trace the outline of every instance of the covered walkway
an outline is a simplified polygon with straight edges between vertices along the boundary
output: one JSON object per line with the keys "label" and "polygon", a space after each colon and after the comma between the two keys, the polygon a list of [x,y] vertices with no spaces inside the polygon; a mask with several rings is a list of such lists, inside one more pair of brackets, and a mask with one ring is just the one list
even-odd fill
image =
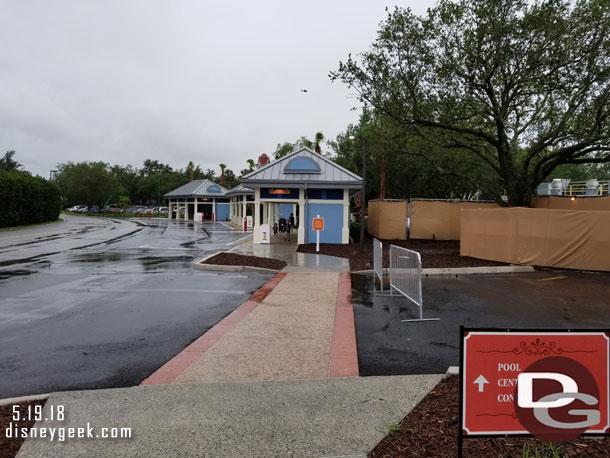
{"label": "covered walkway", "polygon": [[172,219],[188,221],[229,221],[230,217],[229,198],[225,196],[229,190],[209,180],[195,180],[175,189],[163,196],[168,199],[169,211],[168,218]]}

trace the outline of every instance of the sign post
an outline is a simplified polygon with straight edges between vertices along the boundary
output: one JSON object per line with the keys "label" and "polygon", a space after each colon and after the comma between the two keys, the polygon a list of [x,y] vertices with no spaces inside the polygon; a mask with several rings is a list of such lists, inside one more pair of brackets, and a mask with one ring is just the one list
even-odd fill
{"label": "sign post", "polygon": [[567,441],[583,435],[610,435],[610,330],[587,330],[473,329],[461,328],[460,341],[460,398],[458,454],[461,458],[462,440],[468,438],[519,435],[532,435],[546,441]]}
{"label": "sign post", "polygon": [[317,217],[312,219],[313,223],[313,228],[316,232],[316,252],[319,252],[319,248],[320,232],[324,230],[324,219],[319,217],[321,216],[317,214]]}

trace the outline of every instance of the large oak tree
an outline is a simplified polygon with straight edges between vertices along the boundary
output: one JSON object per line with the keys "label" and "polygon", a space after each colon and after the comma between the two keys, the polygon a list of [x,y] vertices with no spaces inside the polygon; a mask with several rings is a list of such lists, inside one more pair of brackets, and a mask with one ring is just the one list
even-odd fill
{"label": "large oak tree", "polygon": [[408,129],[417,129],[422,135],[431,136],[445,147],[467,152],[475,156],[498,177],[499,183],[506,192],[509,205],[526,205],[537,186],[559,165],[610,162],[610,4],[608,0],[570,1],[556,0],[442,0],[424,16],[415,15],[408,9],[394,8],[382,23],[376,40],[369,50],[340,64],[338,70],[331,73],[331,79],[342,81],[359,92],[361,100]]}

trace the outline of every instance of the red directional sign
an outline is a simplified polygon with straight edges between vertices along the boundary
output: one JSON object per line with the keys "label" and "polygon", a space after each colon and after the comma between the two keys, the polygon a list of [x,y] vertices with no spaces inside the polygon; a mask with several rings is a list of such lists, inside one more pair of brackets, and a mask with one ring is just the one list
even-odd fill
{"label": "red directional sign", "polygon": [[609,378],[610,374],[610,331],[524,331],[480,330],[464,329],[462,338],[461,383],[461,437],[515,434],[532,434],[547,440],[563,440],[567,437],[576,437],[581,434],[610,434]]}
{"label": "red directional sign", "polygon": [[313,218],[313,230],[322,231],[324,230],[324,219],[322,218]]}

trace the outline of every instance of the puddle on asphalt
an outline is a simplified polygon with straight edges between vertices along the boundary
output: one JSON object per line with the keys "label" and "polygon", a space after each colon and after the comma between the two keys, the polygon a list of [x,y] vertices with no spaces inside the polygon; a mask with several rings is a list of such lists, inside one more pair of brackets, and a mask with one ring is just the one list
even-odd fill
{"label": "puddle on asphalt", "polygon": [[[409,309],[403,297],[399,296],[377,296],[373,295],[374,283],[372,276],[360,274],[351,274],[352,290],[352,300],[355,307],[364,307],[370,309],[374,309],[383,311],[389,314],[399,314],[406,313]],[[389,290],[389,285],[386,280],[384,290]]]}
{"label": "puddle on asphalt", "polygon": [[105,264],[108,263],[123,263],[131,261],[139,263],[143,268],[145,272],[151,272],[159,267],[178,266],[183,266],[188,267],[195,257],[188,255],[166,256],[136,256],[132,253],[114,251],[112,252],[85,253],[72,256],[71,258],[74,262],[81,263]]}
{"label": "puddle on asphalt", "polygon": [[76,262],[93,263],[119,262],[127,257],[124,253],[116,252],[110,252],[106,253],[88,253],[76,255],[71,258]]}
{"label": "puddle on asphalt", "polygon": [[38,237],[32,240],[25,242],[10,245],[11,249],[13,247],[19,247],[38,244],[38,243],[50,241],[59,239],[63,238],[64,234],[60,234],[62,235],[54,235],[43,237]]}
{"label": "puddle on asphalt", "polygon": [[180,256],[168,257],[147,256],[138,258],[142,265],[147,266],[152,266],[167,263],[192,262],[193,258],[192,256]]}
{"label": "puddle on asphalt", "polygon": [[193,247],[195,244],[208,239],[209,237],[210,236],[206,236],[195,240],[193,240],[186,242],[181,243],[180,246],[188,248]]}
{"label": "puddle on asphalt", "polygon": [[35,273],[35,271],[21,269],[19,270],[14,270],[0,271],[0,280],[17,277],[23,277],[28,276]]}

